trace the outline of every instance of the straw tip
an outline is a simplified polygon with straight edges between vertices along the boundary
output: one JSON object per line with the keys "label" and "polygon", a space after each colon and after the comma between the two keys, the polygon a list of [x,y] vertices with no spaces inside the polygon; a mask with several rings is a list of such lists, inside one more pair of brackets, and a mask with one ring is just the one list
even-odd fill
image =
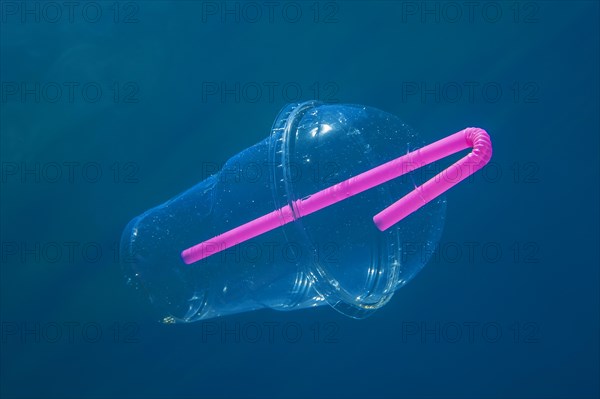
{"label": "straw tip", "polygon": [[389,227],[383,217],[378,214],[372,218],[372,219],[374,223],[378,230],[379,230],[382,232],[388,229]]}
{"label": "straw tip", "polygon": [[185,249],[187,250],[182,251],[180,255],[183,262],[187,265],[189,265],[195,262],[191,253],[189,249]]}

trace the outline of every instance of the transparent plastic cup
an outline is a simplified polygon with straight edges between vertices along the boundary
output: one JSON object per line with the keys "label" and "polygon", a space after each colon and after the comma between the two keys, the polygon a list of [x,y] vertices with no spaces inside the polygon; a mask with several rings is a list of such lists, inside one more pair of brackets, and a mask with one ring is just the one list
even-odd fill
{"label": "transparent plastic cup", "polygon": [[[418,197],[428,194],[426,190],[418,191],[422,183],[432,176],[431,166],[417,165],[418,171],[409,171],[391,181],[361,192],[348,192],[343,200],[310,214],[300,214],[299,205],[317,193],[337,185],[336,192],[343,194],[345,181],[381,165],[391,161],[422,146],[414,131],[394,116],[376,109],[357,105],[333,105],[311,101],[284,107],[276,118],[269,137],[229,159],[221,171],[175,197],[133,219],[124,230],[121,242],[121,254],[129,282],[147,294],[165,322],[190,322],[259,309],[292,310],[328,304],[344,314],[361,319],[388,302],[396,290],[410,280],[426,263],[440,239],[445,216],[445,199],[441,192],[417,205],[418,212],[402,216],[402,221],[381,229],[375,225],[373,215],[383,209],[397,212],[389,205],[408,194]],[[208,255],[190,257],[189,253],[196,246],[281,209],[291,212],[288,221]],[[460,138],[455,138],[453,151],[465,148]],[[405,204],[393,204],[397,207],[406,208]]]}

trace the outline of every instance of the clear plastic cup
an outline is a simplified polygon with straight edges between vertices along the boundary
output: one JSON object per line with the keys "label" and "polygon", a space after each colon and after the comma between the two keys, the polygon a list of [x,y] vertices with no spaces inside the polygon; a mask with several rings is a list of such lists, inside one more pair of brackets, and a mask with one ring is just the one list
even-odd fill
{"label": "clear plastic cup", "polygon": [[394,116],[376,109],[357,105],[324,104],[312,101],[284,107],[276,119],[269,137],[229,159],[221,171],[175,197],[133,219],[124,230],[121,242],[121,257],[126,269],[128,281],[147,294],[165,322],[189,322],[265,308],[291,310],[328,304],[344,314],[357,318],[364,317],[385,304],[397,289],[410,280],[425,264],[440,238],[445,214],[445,198],[440,196],[389,229],[381,231],[373,224],[373,215],[405,195],[433,175],[427,166],[323,209],[189,265],[180,258],[183,250],[354,176],[423,146],[414,131]]}

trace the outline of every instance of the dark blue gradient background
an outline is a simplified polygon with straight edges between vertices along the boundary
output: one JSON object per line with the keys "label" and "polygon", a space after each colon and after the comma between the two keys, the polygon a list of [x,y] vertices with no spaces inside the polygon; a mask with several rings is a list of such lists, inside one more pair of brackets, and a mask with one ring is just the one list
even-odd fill
{"label": "dark blue gradient background", "polygon": [[[3,333],[0,357],[0,398],[17,397],[289,397],[594,398],[599,396],[599,5],[593,1],[493,2],[503,13],[495,24],[482,16],[483,5],[475,9],[474,20],[449,21],[450,12],[436,16],[406,13],[422,2],[358,1],[338,3],[334,19],[324,24],[327,3],[320,3],[319,23],[313,22],[314,3],[300,2],[303,15],[297,24],[284,20],[279,12],[270,24],[266,15],[256,23],[202,15],[203,2],[138,1],[135,24],[111,21],[113,2],[98,2],[106,16],[94,24],[77,17],[70,24],[66,15],[57,23],[26,21],[2,11],[0,68],[3,91],[1,118],[1,156],[3,165],[99,162],[104,176],[97,184],[83,181],[53,183],[5,175],[1,188],[1,240],[5,243],[96,242],[103,246],[102,262],[36,260],[26,255],[24,261],[3,248],[0,292]],[[265,137],[278,110],[288,101],[280,86],[291,82],[303,88],[298,98],[292,89],[287,97],[371,105],[400,116],[429,142],[468,126],[482,126],[493,136],[495,170],[502,176],[463,184],[448,194],[448,213],[441,246],[448,252],[433,261],[385,307],[363,322],[346,318],[328,307],[288,313],[263,311],[224,318],[228,329],[239,323],[299,323],[305,336],[294,344],[278,335],[273,343],[202,339],[203,324],[163,325],[152,320],[147,308],[124,283],[119,266],[112,259],[114,245],[128,220],[198,182],[203,161],[219,163]],[[8,95],[6,82],[99,82],[106,90],[98,103],[63,98],[55,103]],[[65,335],[55,343],[9,333],[10,327],[70,323],[101,325],[103,335],[96,344],[84,341],[80,331],[71,343]],[[248,83],[279,82],[272,99],[264,94],[252,103],[253,91],[240,98],[203,95],[203,82]],[[448,334],[406,335],[406,327],[462,326],[462,337],[453,343]],[[137,183],[114,182],[110,166],[131,162],[138,166]],[[473,341],[466,337],[465,322],[500,326],[503,335],[494,343],[477,329]],[[113,81],[126,91],[134,81],[137,103],[111,100]],[[312,340],[313,326],[336,326],[336,343]],[[451,82],[478,84],[472,102],[466,92],[455,102]],[[138,325],[135,344],[110,329],[116,321],[121,326]],[[413,83],[448,89],[439,96],[406,91]],[[480,88],[491,83],[503,89],[498,101],[486,99]],[[487,260],[480,248],[489,243],[503,250],[497,262]],[[468,242],[477,244],[473,257],[467,256]],[[456,260],[453,245],[464,251]],[[431,2],[431,8],[448,4]]]}

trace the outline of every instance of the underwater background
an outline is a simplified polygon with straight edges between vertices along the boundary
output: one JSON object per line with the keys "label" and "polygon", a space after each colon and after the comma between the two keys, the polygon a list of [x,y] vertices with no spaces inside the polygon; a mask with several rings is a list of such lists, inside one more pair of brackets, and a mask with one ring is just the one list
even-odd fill
{"label": "underwater background", "polygon": [[[595,398],[600,395],[599,308],[599,121],[599,5],[597,1],[465,2],[378,1],[220,2],[152,1],[0,2],[1,149],[0,394],[2,398],[390,397],[405,398]],[[277,112],[287,103],[309,100],[370,105],[394,114],[418,131],[423,142],[431,142],[471,125],[488,130],[495,146],[492,161],[481,173],[447,193],[447,215],[440,245],[426,267],[382,308],[365,320],[349,319],[327,306],[291,312],[259,311],[189,324],[160,324],[147,304],[125,282],[117,251],[121,232],[130,219],[207,178],[206,165],[218,165],[267,136]]]}

